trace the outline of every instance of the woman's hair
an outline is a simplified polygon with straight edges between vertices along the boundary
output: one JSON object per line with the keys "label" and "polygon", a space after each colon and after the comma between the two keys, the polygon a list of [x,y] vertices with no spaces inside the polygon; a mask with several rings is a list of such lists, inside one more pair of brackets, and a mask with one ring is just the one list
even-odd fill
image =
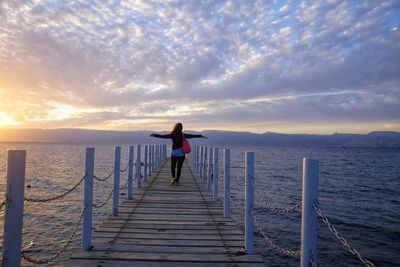
{"label": "woman's hair", "polygon": [[182,123],[176,123],[171,133],[173,137],[174,136],[178,136],[182,135],[182,132],[183,128]]}

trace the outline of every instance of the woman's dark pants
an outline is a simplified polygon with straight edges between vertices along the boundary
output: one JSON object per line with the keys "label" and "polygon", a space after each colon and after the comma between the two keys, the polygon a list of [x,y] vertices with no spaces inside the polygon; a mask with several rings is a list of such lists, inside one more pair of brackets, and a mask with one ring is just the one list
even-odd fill
{"label": "woman's dark pants", "polygon": [[[185,159],[185,156],[181,157],[177,157],[171,156],[171,169],[172,177],[174,178],[176,177],[177,182],[179,182],[179,178],[180,180],[182,166]],[[175,170],[177,166],[177,172],[175,177]]]}

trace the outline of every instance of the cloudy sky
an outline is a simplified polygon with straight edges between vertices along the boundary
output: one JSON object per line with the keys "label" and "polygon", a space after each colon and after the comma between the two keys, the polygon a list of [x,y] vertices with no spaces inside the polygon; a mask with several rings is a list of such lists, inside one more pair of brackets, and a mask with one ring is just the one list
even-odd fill
{"label": "cloudy sky", "polygon": [[215,129],[259,132],[308,133],[325,133],[342,132],[363,133],[375,130],[400,130],[400,0],[369,1],[365,0],[343,1],[330,0],[312,1],[202,1],[198,0],[84,1],[1,0],[0,5],[0,128],[79,128],[125,130],[170,130],[178,120],[189,130]]}

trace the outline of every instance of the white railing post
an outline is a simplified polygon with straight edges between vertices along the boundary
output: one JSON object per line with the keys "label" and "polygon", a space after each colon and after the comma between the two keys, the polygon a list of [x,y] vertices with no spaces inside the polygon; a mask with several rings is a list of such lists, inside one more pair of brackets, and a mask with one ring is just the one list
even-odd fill
{"label": "white railing post", "polygon": [[192,172],[195,168],[195,166],[194,162],[195,164],[194,158],[194,154],[195,148],[196,147],[192,146],[192,152],[190,154],[190,160]]}
{"label": "white railing post", "polygon": [[160,158],[161,152],[161,146],[159,143],[158,147],[157,160],[158,158],[157,162],[158,160],[158,170],[161,166],[161,156]]}
{"label": "white railing post", "polygon": [[134,159],[134,146],[129,146],[129,153],[128,162],[129,166],[128,175],[128,199],[131,200],[133,199],[133,173]]}
{"label": "white railing post", "polygon": [[194,154],[195,148],[196,147],[192,146],[192,152],[190,154],[190,159],[192,172],[195,168],[195,166],[194,162],[195,164],[194,158]]}
{"label": "white railing post", "polygon": [[144,176],[143,174],[144,181],[146,181],[147,183],[148,171],[148,145],[145,145],[144,160],[144,170],[143,168]]}
{"label": "white railing post", "polygon": [[22,237],[23,219],[24,197],[25,172],[26,154],[25,150],[8,150],[7,171],[7,184],[6,195],[7,203],[5,204],[4,227],[3,246],[2,255],[3,259],[2,266],[7,267],[20,267],[21,255]]}
{"label": "white railing post", "polygon": [[313,205],[318,206],[318,191],[319,169],[319,163],[317,159],[311,159],[303,158],[303,170],[302,193],[302,217],[301,240],[301,267],[306,267],[311,266],[310,261],[311,258],[313,262],[317,262],[317,214],[313,206]]}
{"label": "white railing post", "polygon": [[203,169],[203,173],[201,177],[202,181],[204,182],[206,181],[207,173],[207,165],[208,151],[208,147],[204,147],[204,152]]}
{"label": "white railing post", "polygon": [[149,151],[148,162],[148,175],[151,176],[152,172],[152,166],[151,162],[152,154],[152,145],[149,145],[149,149],[148,153]]}
{"label": "white railing post", "polygon": [[161,144],[159,144],[158,147],[158,151],[157,156],[158,154],[157,158],[158,156],[158,168],[162,167],[161,166]]}
{"label": "white railing post", "polygon": [[82,251],[90,251],[92,248],[91,242],[92,230],[92,221],[93,187],[94,165],[94,161],[95,149],[92,147],[86,147],[85,169],[84,192],[84,210],[82,232]]}
{"label": "white railing post", "polygon": [[156,170],[156,155],[155,157],[156,149],[156,145],[154,144],[153,146],[152,144],[151,151],[152,149],[151,153],[151,157],[150,159],[152,172],[155,172]]}
{"label": "white railing post", "polygon": [[193,158],[192,164],[192,168],[195,173],[196,169],[196,146],[193,146],[192,149],[192,160]]}
{"label": "white railing post", "polygon": [[231,177],[230,168],[230,149],[224,149],[224,218],[230,218],[231,216],[231,211],[230,192],[230,175]]}
{"label": "white railing post", "polygon": [[214,149],[214,155],[213,178],[213,200],[216,201],[218,200],[218,149],[216,146]]}
{"label": "white railing post", "polygon": [[163,146],[161,143],[159,146],[159,166],[161,169],[162,159],[162,152]]}
{"label": "white railing post", "polygon": [[199,175],[200,179],[202,179],[203,172],[204,154],[204,146],[201,146],[200,149],[200,160]]}
{"label": "white railing post", "polygon": [[196,154],[196,174],[200,173],[199,172],[199,146],[196,146],[195,152]]}
{"label": "white railing post", "polygon": [[113,199],[112,216],[118,216],[119,196],[120,173],[120,169],[121,151],[121,147],[116,145],[115,150],[114,169],[114,180],[113,195]]}
{"label": "white railing post", "polygon": [[247,152],[246,150],[245,159],[245,203],[245,250],[248,255],[254,253],[254,216],[253,218],[254,201],[254,152]]}
{"label": "white railing post", "polygon": [[136,184],[137,188],[141,188],[141,145],[137,145],[137,152],[136,169]]}
{"label": "white railing post", "polygon": [[155,167],[155,148],[153,144],[152,147],[152,153],[151,157],[152,156],[151,158],[152,172],[155,172],[156,168]]}
{"label": "white railing post", "polygon": [[158,146],[160,146],[160,148],[158,150],[158,166],[162,167],[161,166],[162,160],[162,154],[163,146],[162,144]]}
{"label": "white railing post", "polygon": [[153,154],[154,158],[154,169],[156,172],[158,168],[157,157],[158,146],[156,143],[154,146],[154,156]]}
{"label": "white railing post", "polygon": [[159,154],[159,144],[157,144],[155,148],[155,160],[156,170],[160,169],[159,168],[159,156],[158,158]]}
{"label": "white railing post", "polygon": [[198,158],[199,150],[198,152],[199,146],[197,145],[195,146],[194,155],[194,160],[195,158],[194,163],[195,163],[194,167],[194,171],[196,172],[197,175],[198,169]]}
{"label": "white railing post", "polygon": [[159,147],[159,151],[158,155],[159,161],[159,169],[161,167],[162,159],[162,146],[160,143]]}
{"label": "white railing post", "polygon": [[160,167],[160,145],[156,145],[156,169],[158,170]]}
{"label": "white railing post", "polygon": [[210,152],[208,165],[208,169],[207,184],[208,191],[211,191],[211,186],[213,171],[213,147],[210,147],[209,152]]}

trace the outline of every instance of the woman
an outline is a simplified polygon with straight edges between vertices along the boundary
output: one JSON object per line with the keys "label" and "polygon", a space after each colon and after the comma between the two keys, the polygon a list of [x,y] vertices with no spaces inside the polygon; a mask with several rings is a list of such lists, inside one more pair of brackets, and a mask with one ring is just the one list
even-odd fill
{"label": "woman", "polygon": [[[178,185],[181,174],[182,165],[185,159],[185,154],[182,149],[183,138],[206,138],[205,136],[201,135],[187,134],[182,132],[183,128],[182,123],[177,123],[170,134],[161,135],[159,134],[152,134],[149,136],[153,137],[167,139],[172,139],[171,167],[172,178],[171,185]],[[177,166],[177,172],[175,177],[175,170]]]}

